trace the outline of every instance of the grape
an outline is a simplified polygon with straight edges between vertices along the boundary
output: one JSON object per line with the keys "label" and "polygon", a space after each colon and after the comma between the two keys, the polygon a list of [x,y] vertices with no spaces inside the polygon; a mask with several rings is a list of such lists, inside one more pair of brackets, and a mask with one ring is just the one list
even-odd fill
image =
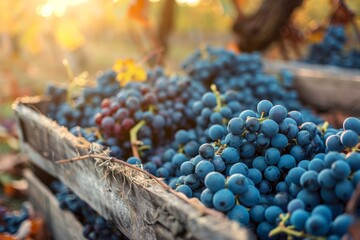
{"label": "grape", "polygon": [[248,210],[243,206],[241,205],[235,205],[235,207],[230,210],[227,214],[227,215],[229,218],[230,219],[238,222],[241,224],[245,225],[249,224],[249,220],[250,218]]}
{"label": "grape", "polygon": [[266,221],[264,221],[260,223],[257,228],[256,232],[257,234],[260,238],[264,239],[268,238],[268,236],[271,230],[274,229],[275,226],[272,224]]}
{"label": "grape", "polygon": [[360,132],[360,120],[358,118],[352,117],[348,117],[348,118],[344,120],[343,125],[343,129],[346,130],[351,130],[358,134],[359,136]]}
{"label": "grape", "polygon": [[267,119],[263,121],[261,125],[261,132],[266,136],[270,138],[276,135],[279,131],[279,127],[277,123],[273,120],[271,119]]}
{"label": "grape", "polygon": [[185,162],[188,160],[186,156],[184,154],[180,153],[176,153],[172,158],[172,160],[171,161],[174,166],[179,167]]}
{"label": "grape", "polygon": [[230,147],[228,147],[224,149],[221,155],[225,163],[228,164],[237,163],[239,161],[240,157],[239,153],[237,149]]}
{"label": "grape", "polygon": [[188,185],[192,190],[194,190],[199,187],[200,183],[200,179],[195,174],[191,174],[187,176],[186,176],[184,180],[184,184]]}
{"label": "grape", "polygon": [[251,179],[254,183],[256,185],[260,183],[262,179],[262,175],[261,171],[255,168],[252,168],[248,170],[248,178]]}
{"label": "grape", "polygon": [[186,175],[193,174],[195,169],[195,165],[190,161],[186,161],[182,163],[180,167],[181,174]]}
{"label": "grape", "polygon": [[296,166],[296,161],[294,157],[292,155],[288,154],[285,154],[281,156],[279,161],[277,165],[280,170],[283,171],[288,171]]}
{"label": "grape", "polygon": [[212,172],[208,174],[207,174],[204,181],[205,186],[212,192],[216,192],[221,189],[224,189],[225,185],[225,177],[221,174],[217,172]]}
{"label": "grape", "polygon": [[211,126],[209,130],[209,135],[212,140],[215,141],[223,138],[225,133],[223,127],[220,125],[216,124],[216,125]]}
{"label": "grape", "polygon": [[228,188],[229,190],[233,192],[233,194],[243,194],[248,191],[249,187],[248,180],[244,175],[240,174],[234,174],[230,176],[227,182]]}
{"label": "grape", "polygon": [[326,234],[329,230],[330,226],[325,218],[321,215],[313,215],[309,217],[309,218],[306,222],[305,226],[306,232],[307,232],[312,235],[317,236],[322,236]]}
{"label": "grape", "polygon": [[215,171],[219,172],[223,172],[226,168],[225,162],[224,161],[220,156],[216,155],[215,156],[212,161],[212,162],[214,166]]}
{"label": "grape", "polygon": [[319,205],[319,204],[321,200],[320,196],[318,192],[313,192],[306,189],[304,189],[298,192],[300,193],[297,194],[297,198],[303,201],[305,205],[305,210],[310,210],[314,208],[315,206]]}
{"label": "grape", "polygon": [[201,100],[204,105],[205,106],[210,108],[214,108],[217,104],[217,100],[215,94],[209,92],[204,94]]}
{"label": "grape", "polygon": [[259,120],[255,117],[248,117],[245,122],[245,125],[246,129],[250,131],[251,132],[255,132],[259,130],[260,128],[260,124]]}
{"label": "grape", "polygon": [[214,207],[213,202],[213,197],[214,193],[208,189],[207,188],[203,190],[200,197],[201,202],[207,207],[211,208]]}
{"label": "grape", "polygon": [[199,153],[202,158],[206,159],[210,159],[214,157],[215,151],[214,147],[210,144],[205,143],[201,145],[199,149]]}
{"label": "grape", "polygon": [[318,205],[320,206],[316,206],[311,213],[311,216],[320,215],[327,221],[327,224],[330,224],[332,222],[333,218],[331,210],[327,207],[323,205]]}
{"label": "grape", "polygon": [[305,130],[301,130],[303,131],[299,131],[296,136],[297,143],[301,146],[308,146],[312,141],[313,140],[311,135],[310,132],[309,132]]}
{"label": "grape", "polygon": [[271,182],[273,182],[277,181],[280,177],[280,172],[279,168],[278,168],[275,166],[270,166],[265,169],[264,174],[265,178]]}
{"label": "grape", "polygon": [[192,189],[187,185],[179,185],[176,189],[177,192],[180,192],[184,194],[189,198],[191,198],[193,194]]}
{"label": "grape", "polygon": [[239,195],[239,199],[240,203],[247,207],[251,207],[256,205],[259,203],[260,199],[260,195],[258,190],[254,186],[250,185],[248,186],[248,190],[240,196]]}
{"label": "grape", "polygon": [[347,154],[346,161],[350,166],[352,171],[354,172],[359,170],[360,168],[360,153],[356,152],[353,152],[348,155]]}
{"label": "grape", "polygon": [[308,168],[310,170],[312,170],[318,172],[318,173],[322,172],[322,171],[325,167],[325,165],[324,160],[317,158],[312,159],[309,163]]}
{"label": "grape", "polygon": [[127,162],[133,165],[140,165],[141,163],[140,159],[139,159],[135,157],[131,157],[127,159]]}
{"label": "grape", "polygon": [[273,106],[273,105],[270,101],[266,100],[261,100],[257,105],[257,112],[260,114],[264,113],[264,116],[267,116],[268,115],[270,110]]}
{"label": "grape", "polygon": [[262,173],[265,170],[268,165],[265,159],[266,158],[262,156],[258,156],[253,160],[252,165],[252,167],[257,169],[261,171]]}
{"label": "grape", "polygon": [[319,186],[317,178],[318,178],[318,173],[314,171],[310,170],[307,171],[301,175],[300,182],[301,186],[306,189],[310,191],[316,191],[318,190],[320,186]]}
{"label": "grape", "polygon": [[350,175],[351,170],[349,164],[345,161],[335,161],[331,166],[331,171],[334,177],[338,179],[342,180],[346,178]]}
{"label": "grape", "polygon": [[228,131],[234,135],[241,135],[243,131],[243,129],[245,125],[244,121],[240,118],[232,118],[228,123],[227,127]]}
{"label": "grape", "polygon": [[352,148],[353,147],[358,143],[358,139],[359,137],[357,133],[351,130],[346,130],[344,131],[343,131],[340,137],[340,140],[341,142],[344,146]]}
{"label": "grape", "polygon": [[269,148],[265,153],[265,159],[267,164],[272,165],[276,165],[280,159],[280,155],[281,155],[279,150],[275,148]]}
{"label": "grape", "polygon": [[326,144],[327,148],[331,151],[343,151],[341,150],[345,147],[344,146],[341,141],[339,136],[335,135],[333,135],[329,137],[326,140]]}
{"label": "grape", "polygon": [[305,225],[310,216],[310,214],[306,211],[302,209],[297,209],[291,214],[290,219],[291,224],[295,226],[296,229],[301,231],[305,230]]}
{"label": "grape", "polygon": [[201,179],[204,179],[209,173],[214,171],[214,166],[211,162],[206,160],[202,160],[196,165],[195,170],[196,175]]}
{"label": "grape", "polygon": [[214,194],[213,199],[213,204],[215,209],[224,212],[230,210],[235,204],[235,197],[233,193],[230,190],[226,189],[221,189]]}
{"label": "grape", "polygon": [[346,214],[342,214],[338,216],[337,216],[334,221],[332,227],[332,232],[338,236],[343,236],[347,231],[350,226],[354,221],[354,220],[353,216]]}
{"label": "grape", "polygon": [[287,211],[291,213],[295,212],[296,210],[300,209],[304,210],[305,206],[303,202],[299,199],[295,199],[291,200],[287,206]]}
{"label": "grape", "polygon": [[346,179],[339,182],[335,185],[335,193],[337,197],[343,201],[348,201],[350,198],[354,190],[354,188],[352,184],[349,180]]}
{"label": "grape", "polygon": [[247,177],[249,173],[249,169],[248,168],[245,164],[241,163],[237,163],[231,166],[229,174],[232,175],[237,174],[241,174]]}
{"label": "grape", "polygon": [[276,105],[272,107],[269,112],[269,118],[273,120],[278,123],[282,122],[287,116],[288,113],[286,108],[284,106],[280,105]]}
{"label": "grape", "polygon": [[269,222],[275,224],[276,221],[276,217],[277,219],[281,213],[283,213],[282,209],[276,206],[272,206],[268,207],[265,211],[265,219]]}
{"label": "grape", "polygon": [[326,188],[330,188],[334,187],[337,181],[337,180],[330,169],[325,169],[319,173],[318,176],[318,182],[320,186]]}

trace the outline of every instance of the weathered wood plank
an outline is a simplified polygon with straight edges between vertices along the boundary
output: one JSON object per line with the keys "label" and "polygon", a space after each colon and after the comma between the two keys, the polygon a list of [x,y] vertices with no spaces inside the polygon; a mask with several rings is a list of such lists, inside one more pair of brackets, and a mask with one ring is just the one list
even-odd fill
{"label": "weathered wood plank", "polygon": [[289,61],[287,62],[271,60],[265,60],[264,65],[265,71],[272,74],[278,74],[280,70],[287,69],[293,73],[295,77],[295,87],[298,91],[300,97],[303,102],[325,111],[333,109],[338,109],[360,116],[360,70],[346,69],[334,66],[311,64]]}
{"label": "weathered wood plank", "polygon": [[53,238],[57,240],[62,240],[66,239],[79,240],[85,239],[82,234],[83,227],[79,221],[75,217],[71,212],[61,209],[57,200],[51,192],[30,170],[24,170],[24,176],[29,184],[29,197],[31,202],[36,210],[41,213],[44,218],[46,225],[51,233]]}
{"label": "weathered wood plank", "polygon": [[246,228],[242,228],[236,223],[229,220],[223,215],[206,213],[194,204],[187,203],[174,194],[168,192],[165,188],[145,177],[138,172],[127,168],[122,165],[107,162],[104,166],[99,166],[99,160],[89,159],[63,165],[55,164],[56,160],[65,159],[88,154],[90,150],[96,151],[98,145],[80,146],[77,138],[48,118],[22,103],[18,102],[14,107],[16,115],[21,123],[19,127],[24,134],[22,150],[29,155],[33,163],[49,173],[57,177],[82,199],[103,216],[114,223],[114,225],[130,239],[169,239],[170,235],[174,239],[252,239],[252,235]]}

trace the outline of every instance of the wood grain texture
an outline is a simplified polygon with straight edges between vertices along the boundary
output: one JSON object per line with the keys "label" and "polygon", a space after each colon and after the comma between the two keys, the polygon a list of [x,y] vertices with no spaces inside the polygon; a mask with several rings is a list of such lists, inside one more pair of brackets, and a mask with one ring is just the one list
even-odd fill
{"label": "wood grain texture", "polygon": [[[22,150],[28,155],[33,163],[59,179],[66,185],[70,187],[72,191],[108,220],[112,221],[114,225],[130,239],[253,239],[253,235],[245,228],[240,227],[237,223],[231,221],[221,214],[206,214],[195,204],[188,204],[174,194],[169,193],[165,188],[151,181],[142,182],[137,180],[144,177],[138,173],[125,168],[120,171],[113,171],[113,165],[98,166],[94,159],[90,159],[62,165],[56,164],[55,161],[88,154],[91,149],[77,146],[79,142],[77,138],[48,118],[34,110],[34,108],[41,109],[41,102],[34,104],[34,99],[24,99],[18,101],[14,106],[15,113],[23,136]],[[31,104],[25,104],[30,100]]]}
{"label": "wood grain texture", "polygon": [[29,184],[29,197],[32,204],[37,211],[44,217],[45,223],[52,236],[56,240],[62,240],[66,239],[77,240],[81,240],[85,239],[82,234],[83,226],[75,217],[70,211],[63,210],[59,207],[59,203],[55,197],[49,189],[29,170],[25,170],[23,175]]}
{"label": "wood grain texture", "polygon": [[282,70],[285,69],[289,70],[295,75],[295,87],[302,101],[303,102],[315,107],[320,110],[325,111],[338,109],[360,117],[360,70],[346,69],[334,66],[330,66],[288,61],[289,62],[270,60],[263,60],[265,71],[268,73],[276,75]]}

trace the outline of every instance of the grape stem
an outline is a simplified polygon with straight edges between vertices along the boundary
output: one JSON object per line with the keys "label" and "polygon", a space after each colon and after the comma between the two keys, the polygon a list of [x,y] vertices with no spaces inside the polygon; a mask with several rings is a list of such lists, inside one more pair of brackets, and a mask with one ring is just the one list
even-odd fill
{"label": "grape stem", "polygon": [[324,134],[327,130],[329,126],[329,122],[327,121],[325,121],[322,125],[317,128]]}
{"label": "grape stem", "polygon": [[130,139],[132,150],[133,156],[139,159],[140,159],[139,149],[138,148],[139,142],[137,138],[137,135],[138,131],[147,123],[143,120],[142,120],[135,125],[135,126],[130,129]]}
{"label": "grape stem", "polygon": [[288,235],[288,236],[301,237],[317,240],[325,240],[325,238],[323,237],[316,237],[308,234],[302,231],[298,231],[294,230],[294,226],[286,226],[286,222],[288,221],[290,217],[290,213],[285,213],[287,214],[280,214],[280,218],[281,220],[277,227],[270,231],[269,236],[270,237],[272,237],[281,233],[284,233]]}
{"label": "grape stem", "polygon": [[215,84],[211,84],[210,89],[211,87],[212,92],[215,94],[216,98],[217,105],[215,109],[216,112],[220,111],[222,105],[221,102],[220,92],[218,91],[216,86]]}

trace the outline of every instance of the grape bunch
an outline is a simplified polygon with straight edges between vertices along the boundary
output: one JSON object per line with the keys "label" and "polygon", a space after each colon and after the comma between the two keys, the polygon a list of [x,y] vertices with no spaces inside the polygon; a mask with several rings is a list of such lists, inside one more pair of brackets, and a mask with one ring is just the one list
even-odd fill
{"label": "grape bunch", "polygon": [[28,210],[25,205],[24,203],[19,211],[10,211],[4,207],[0,205],[0,233],[2,233],[15,234],[18,230],[20,226],[23,222],[29,218],[29,214]]}
{"label": "grape bunch", "polygon": [[83,234],[86,239],[93,240],[112,240],[127,239],[123,234],[116,229],[112,227],[110,222],[106,221],[103,217],[97,214],[87,203],[83,201],[61,182],[56,181],[51,183],[51,188],[55,191],[57,200],[58,200],[61,208],[71,211],[78,219],[84,226],[83,230]]}
{"label": "grape bunch", "polygon": [[[100,111],[100,106],[103,99],[114,95],[119,91],[120,87],[119,83],[116,80],[116,73],[113,71],[106,71],[97,77],[97,85],[94,87],[85,87],[76,99],[68,99],[69,90],[65,88],[53,85],[49,85],[46,90],[45,95],[52,97],[48,107],[48,116],[57,120],[60,125],[64,125],[70,128],[77,126],[81,126],[84,128],[95,126],[95,122],[94,117],[96,113]],[[69,101],[74,101],[73,107]]]}
{"label": "grape bunch", "polygon": [[[172,160],[176,172],[181,174],[169,179],[169,185],[175,190],[184,194],[188,197],[197,197],[206,206],[225,213],[229,218],[254,230],[261,239],[267,239],[272,229],[280,237],[287,233],[292,236],[289,226],[294,224],[286,218],[277,232],[274,230],[281,221],[280,214],[292,214],[287,212],[290,204],[295,200],[301,202],[303,211],[307,213],[310,223],[304,223],[303,228],[297,228],[293,231],[303,232],[312,236],[327,236],[334,235],[340,238],[347,230],[348,226],[353,222],[353,218],[343,213],[344,209],[359,181],[360,171],[360,153],[356,152],[359,148],[359,134],[360,120],[356,118],[349,118],[344,121],[344,131],[340,129],[338,135],[333,135],[334,128],[323,129],[325,124],[318,126],[311,122],[304,122],[301,112],[295,111],[288,112],[283,105],[273,105],[269,100],[261,100],[257,106],[257,112],[250,110],[245,110],[240,113],[239,117],[231,118],[227,125],[215,124],[209,128],[209,135],[212,142],[202,144],[199,149],[199,155],[191,158],[185,158],[183,153],[174,153]],[[321,206],[331,212],[331,216],[324,221],[312,223],[311,215],[317,215],[316,206]],[[330,138],[343,135],[342,141],[351,151],[346,156],[343,152],[345,148],[332,149]],[[325,223],[346,226],[345,230],[337,231],[324,230],[316,232],[317,227]],[[356,140],[349,145],[346,131],[356,132]],[[338,219],[347,219],[345,225]]]}
{"label": "grape bunch", "polygon": [[345,30],[343,26],[339,26],[333,25],[328,28],[325,34],[323,41],[319,43],[311,45],[308,55],[305,60],[305,62],[317,64],[322,64],[331,65],[349,68],[360,69],[360,52],[355,49],[351,49],[347,54],[344,50],[345,45],[346,41]]}

